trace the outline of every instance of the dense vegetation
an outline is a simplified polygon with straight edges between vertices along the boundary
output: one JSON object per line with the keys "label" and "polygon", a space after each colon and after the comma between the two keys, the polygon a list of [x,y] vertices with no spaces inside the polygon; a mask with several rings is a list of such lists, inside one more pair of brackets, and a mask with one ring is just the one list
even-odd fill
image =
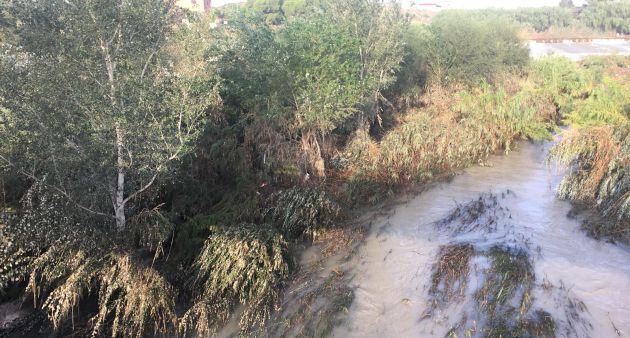
{"label": "dense vegetation", "polygon": [[[172,3],[148,0],[96,0],[77,6],[66,0],[35,1],[13,0],[3,3],[0,38],[0,182],[2,190],[0,229],[0,299],[15,297],[15,290],[46,315],[40,325],[51,325],[62,335],[82,330],[83,334],[141,336],[157,333],[189,335],[213,333],[238,310],[243,333],[261,327],[277,307],[283,287],[295,270],[294,249],[296,243],[320,238],[328,230],[340,226],[350,206],[375,202],[400,189],[450,174],[500,151],[510,151],[517,139],[548,139],[559,121],[574,124],[580,137],[567,137],[555,153],[566,162],[577,161],[581,169],[564,184],[562,196],[594,203],[607,216],[615,216],[614,230],[628,225],[627,79],[607,70],[626,70],[627,60],[592,59],[581,67],[563,59],[547,59],[531,64],[513,25],[494,16],[476,20],[464,13],[446,13],[429,26],[410,24],[399,8],[373,0],[321,1],[250,1],[255,10],[238,8],[220,13],[227,23],[216,25],[213,17],[199,17],[179,11]],[[595,137],[606,137],[607,143],[591,145]],[[582,192],[580,181],[591,182]]]}
{"label": "dense vegetation", "polygon": [[500,18],[518,23],[523,27],[539,32],[543,32],[551,30],[562,30],[568,28],[580,29],[583,35],[586,29],[598,32],[612,32],[622,34],[630,34],[630,0],[589,0],[583,7],[576,7],[571,3],[565,3],[555,7],[520,8],[516,9],[486,9],[459,11],[467,13],[477,18]]}
{"label": "dense vegetation", "polygon": [[566,61],[564,66],[555,65],[552,73],[555,79],[551,80],[572,94],[566,105],[565,121],[573,127],[563,134],[563,139],[551,150],[551,157],[567,165],[571,165],[572,169],[559,188],[560,197],[595,207],[600,211],[603,219],[587,221],[584,225],[587,231],[595,237],[629,242],[630,238],[630,136],[630,112],[629,108],[630,94],[627,58],[616,58],[610,59],[592,58],[585,61],[581,70]]}

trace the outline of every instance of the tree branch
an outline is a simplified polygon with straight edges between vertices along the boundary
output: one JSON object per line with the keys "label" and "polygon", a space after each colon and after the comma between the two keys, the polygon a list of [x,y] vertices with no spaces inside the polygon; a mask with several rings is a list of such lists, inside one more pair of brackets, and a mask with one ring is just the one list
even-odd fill
{"label": "tree branch", "polygon": [[42,179],[36,176],[35,174],[27,172],[16,165],[8,159],[2,155],[0,155],[0,160],[4,161],[6,164],[14,169],[19,173],[49,188],[54,190],[59,193],[65,197],[79,208],[85,211],[96,215],[103,216],[109,218],[114,219],[114,216],[112,215],[97,211],[87,207],[77,202],[64,190],[56,186],[47,183]]}

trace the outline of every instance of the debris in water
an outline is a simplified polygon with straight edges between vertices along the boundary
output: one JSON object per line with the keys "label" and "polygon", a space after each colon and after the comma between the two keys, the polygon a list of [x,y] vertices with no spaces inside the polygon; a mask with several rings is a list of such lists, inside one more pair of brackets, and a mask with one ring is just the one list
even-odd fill
{"label": "debris in water", "polygon": [[429,290],[429,294],[433,302],[432,309],[443,303],[449,302],[458,296],[463,296],[467,286],[470,259],[474,254],[474,250],[471,244],[454,244],[441,247],[438,254],[438,259],[433,268],[433,272],[431,280],[431,286]]}
{"label": "debris in water", "polygon": [[[504,208],[499,202],[499,198],[496,194],[490,193],[485,193],[480,195],[478,199],[462,204],[458,204],[447,217],[435,223],[436,227],[443,230],[447,230],[453,235],[457,235],[474,232],[485,233],[492,233],[497,231],[500,224],[504,226],[506,223],[501,221],[512,217],[508,208]],[[505,198],[512,193],[507,193],[503,192],[501,199]]]}

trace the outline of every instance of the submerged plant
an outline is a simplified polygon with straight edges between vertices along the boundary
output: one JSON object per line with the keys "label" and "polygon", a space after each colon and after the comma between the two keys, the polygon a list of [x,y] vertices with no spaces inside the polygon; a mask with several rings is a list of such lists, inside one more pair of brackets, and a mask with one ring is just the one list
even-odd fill
{"label": "submerged plant", "polygon": [[431,286],[429,290],[429,294],[434,300],[432,307],[438,306],[438,303],[447,303],[453,298],[463,296],[467,287],[470,261],[474,254],[474,248],[469,244],[455,244],[441,247],[438,254],[438,260],[434,265],[431,280]]}
{"label": "submerged plant", "polygon": [[529,310],[532,301],[531,296],[531,291],[535,278],[532,265],[527,254],[522,251],[508,248],[494,247],[487,253],[491,260],[491,265],[489,269],[484,283],[481,289],[477,292],[475,296],[478,302],[488,315],[490,320],[497,318],[504,318],[507,314],[512,312],[515,305],[518,310],[515,319],[519,320],[524,317]]}

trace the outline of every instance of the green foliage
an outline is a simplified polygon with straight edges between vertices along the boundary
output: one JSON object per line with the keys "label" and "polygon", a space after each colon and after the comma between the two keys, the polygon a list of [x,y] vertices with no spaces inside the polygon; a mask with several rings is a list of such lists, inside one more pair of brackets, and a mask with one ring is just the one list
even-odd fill
{"label": "green foliage", "polygon": [[619,126],[627,124],[630,117],[630,86],[626,83],[621,83],[612,79],[605,77],[600,84],[591,91],[588,98],[575,104],[573,111],[565,115],[566,122],[575,126],[606,125]]}
{"label": "green foliage", "polygon": [[533,73],[536,81],[539,81],[545,88],[549,92],[557,95],[561,94],[571,97],[579,96],[587,85],[588,78],[585,73],[581,70],[577,64],[566,58],[549,56],[538,60],[533,63]]}
{"label": "green foliage", "polygon": [[[266,18],[265,21],[269,24],[278,24],[282,22],[283,17],[281,11],[282,0],[247,0],[247,7],[251,8],[254,11],[260,13],[265,14]],[[281,20],[274,21],[279,18]]]}
{"label": "green foliage", "polygon": [[366,89],[363,95],[362,111],[372,121],[378,121],[389,103],[382,93],[396,82],[396,75],[404,56],[404,46],[403,35],[407,28],[408,22],[397,4],[384,5],[382,1],[374,0],[349,0],[347,1],[329,1],[324,13],[330,17],[334,24],[344,28],[347,34],[360,42],[358,48],[354,51],[361,65],[360,72],[356,75]]}
{"label": "green foliage", "polygon": [[294,17],[306,15],[316,10],[318,8],[315,6],[320,6],[324,2],[321,0],[284,0],[282,4],[282,10],[285,16],[290,19]]}
{"label": "green foliage", "polygon": [[474,17],[482,19],[491,18],[499,18],[513,22],[523,27],[531,28],[538,32],[546,31],[552,28],[566,27],[575,23],[575,17],[573,9],[564,7],[522,7],[517,9],[489,9],[467,10],[465,12]]}
{"label": "green foliage", "polygon": [[321,230],[334,226],[336,221],[341,217],[342,208],[325,192],[317,189],[296,187],[288,190],[284,190],[274,194],[266,202],[267,206],[263,212],[263,216],[267,222],[276,226],[286,239],[297,239],[305,237],[310,238],[316,238]]}
{"label": "green foliage", "polygon": [[0,149],[0,161],[30,180],[44,181],[75,204],[78,210],[101,216],[122,228],[126,226],[126,214],[133,211],[134,198],[143,193],[145,197],[158,179],[172,173],[172,163],[191,151],[190,143],[195,141],[202,129],[206,113],[218,104],[214,80],[205,73],[181,72],[170,44],[179,42],[176,36],[170,39],[176,12],[170,5],[161,1],[93,1],[80,6],[61,0],[38,2],[16,0],[11,3],[12,14],[20,22],[15,44],[3,46],[0,71],[0,91],[3,127],[0,136],[8,147]]}
{"label": "green foliage", "polygon": [[224,323],[239,303],[244,305],[240,323],[242,329],[247,331],[252,325],[265,323],[278,299],[280,288],[289,274],[291,262],[287,252],[287,244],[279,233],[267,225],[243,224],[238,226],[220,227],[211,227],[208,239],[193,266],[195,270],[194,287],[198,296],[195,305],[185,314],[180,323],[180,330],[185,334],[193,334],[207,335],[215,332],[218,326]]}
{"label": "green foliage", "polygon": [[493,75],[506,71],[516,71],[523,70],[529,60],[528,50],[518,38],[516,27],[506,20],[496,17],[491,17],[484,19],[476,19],[464,11],[445,11],[436,16],[429,27],[430,35],[423,34],[419,35],[419,39],[429,38],[429,42],[425,42],[428,64],[432,76],[438,81],[454,83],[466,83],[475,84],[482,80],[492,80]]}
{"label": "green foliage", "polygon": [[428,50],[431,46],[432,42],[435,38],[428,26],[412,23],[405,32],[403,36],[405,43],[404,57],[401,68],[397,74],[397,81],[391,90],[401,97],[406,102],[402,102],[402,106],[411,106],[417,104],[419,99],[418,97],[421,93],[429,78],[429,63]]}
{"label": "green foliage", "polygon": [[595,1],[589,1],[586,7],[580,12],[579,19],[582,23],[590,27],[603,31],[609,31],[611,30],[621,34],[630,34],[630,1],[626,0],[622,0],[604,1],[599,0]]}
{"label": "green foliage", "polygon": [[295,115],[294,119],[301,130],[316,130],[326,134],[355,114],[356,108],[361,101],[365,91],[364,85],[359,77],[361,66],[360,60],[356,56],[356,51],[360,49],[360,41],[346,33],[343,29],[321,15],[307,19],[296,19],[287,26],[281,37],[280,47],[287,51],[287,67],[289,71],[290,84],[295,104]]}
{"label": "green foliage", "polygon": [[630,2],[626,0],[596,0],[590,1],[583,7],[578,9],[571,5],[561,2],[560,6],[552,7],[538,7],[511,9],[490,9],[466,10],[465,12],[472,16],[480,19],[484,19],[490,17],[498,17],[518,24],[523,27],[532,29],[538,32],[544,32],[560,28],[585,26],[601,32],[606,32],[611,31],[622,34],[630,34]]}
{"label": "green foliage", "polygon": [[574,22],[574,14],[573,9],[562,7],[539,7],[535,8],[520,8],[517,10],[512,10],[508,12],[508,16],[517,22],[524,25],[524,26],[533,28],[535,31],[540,32],[546,31],[553,27],[566,27],[570,25]]}

